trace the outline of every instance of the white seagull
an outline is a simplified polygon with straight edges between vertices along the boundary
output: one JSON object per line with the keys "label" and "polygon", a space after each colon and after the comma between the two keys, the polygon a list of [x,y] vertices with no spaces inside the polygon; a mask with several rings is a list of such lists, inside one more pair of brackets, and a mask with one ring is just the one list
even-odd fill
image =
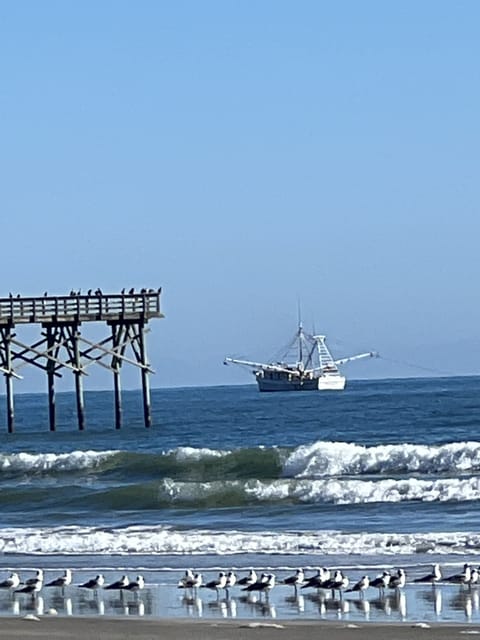
{"label": "white seagull", "polygon": [[14,594],[15,593],[22,593],[32,595],[30,596],[35,597],[37,593],[41,590],[43,585],[43,581],[42,580],[38,580],[34,583],[28,584],[24,587],[20,589],[15,590]]}
{"label": "white seagull", "polygon": [[20,584],[20,580],[19,576],[16,572],[12,572],[9,577],[0,583],[0,588],[3,589],[16,589]]}
{"label": "white seagull", "polygon": [[45,587],[60,587],[63,589],[71,584],[72,580],[72,573],[70,569],[66,569],[63,576],[58,577],[45,585]]}
{"label": "white seagull", "polygon": [[220,589],[224,589],[226,585],[227,577],[224,572],[220,572],[218,578],[210,581],[202,586],[204,587],[216,591],[218,595]]}
{"label": "white seagull", "polygon": [[366,590],[370,585],[370,581],[368,575],[364,575],[352,588],[346,590],[346,593],[351,592],[360,592],[361,597],[363,598]]}
{"label": "white seagull", "polygon": [[401,568],[398,570],[396,575],[391,576],[389,583],[389,587],[393,589],[400,589],[404,587],[406,582],[406,575],[404,570]]}
{"label": "white seagull", "polygon": [[275,578],[274,574],[269,574],[263,573],[258,581],[242,589],[243,591],[254,592],[265,593],[268,598],[269,593],[275,585]]}
{"label": "white seagull", "polygon": [[194,574],[192,570],[188,568],[185,572],[184,576],[182,578],[178,583],[178,588],[189,588],[190,584],[190,583],[194,578]]}
{"label": "white seagull", "polygon": [[105,589],[110,590],[117,590],[123,589],[128,586],[129,582],[129,579],[127,575],[123,575],[121,579],[116,581],[105,587]]}
{"label": "white seagull", "polygon": [[304,570],[301,568],[297,569],[295,574],[288,577],[283,580],[283,583],[287,585],[293,585],[296,593],[297,593],[298,586],[303,584],[305,580]]}
{"label": "white seagull", "polygon": [[98,574],[97,576],[78,586],[81,588],[92,589],[97,589],[101,588],[104,584],[105,580],[103,574]]}
{"label": "white seagull", "polygon": [[255,583],[258,579],[257,575],[254,569],[250,569],[248,576],[246,576],[242,578],[237,581],[237,584],[241,586],[247,586]]}
{"label": "white seagull", "polygon": [[234,572],[230,570],[227,574],[226,578],[225,587],[224,587],[227,597],[229,596],[229,589],[233,587],[236,583],[236,576]]}
{"label": "white seagull", "polygon": [[434,584],[442,580],[442,575],[439,563],[432,564],[432,569],[431,573],[416,579],[412,582],[417,583],[429,583]]}
{"label": "white seagull", "polygon": [[391,576],[389,571],[384,571],[381,575],[376,577],[375,579],[370,582],[370,586],[378,589],[380,593],[383,593],[385,589],[389,586]]}
{"label": "white seagull", "polygon": [[463,570],[461,573],[450,576],[444,579],[445,582],[450,582],[462,584],[467,584],[470,582],[471,574],[471,566],[466,562],[463,566]]}
{"label": "white seagull", "polygon": [[130,581],[126,586],[122,587],[121,588],[121,589],[135,592],[144,589],[145,585],[145,583],[144,579],[142,575],[138,575],[135,581]]}
{"label": "white seagull", "polygon": [[44,575],[44,573],[42,569],[40,569],[36,571],[36,573],[35,577],[27,579],[25,583],[26,587],[27,586],[35,585],[39,581],[43,583]]}

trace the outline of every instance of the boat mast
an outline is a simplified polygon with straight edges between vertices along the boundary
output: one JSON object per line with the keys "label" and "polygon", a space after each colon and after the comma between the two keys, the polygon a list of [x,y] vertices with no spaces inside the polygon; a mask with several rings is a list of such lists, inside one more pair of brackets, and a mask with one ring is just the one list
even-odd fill
{"label": "boat mast", "polygon": [[298,361],[299,363],[303,363],[303,329],[301,317],[300,301],[298,300],[297,305],[298,303],[298,339],[299,357]]}

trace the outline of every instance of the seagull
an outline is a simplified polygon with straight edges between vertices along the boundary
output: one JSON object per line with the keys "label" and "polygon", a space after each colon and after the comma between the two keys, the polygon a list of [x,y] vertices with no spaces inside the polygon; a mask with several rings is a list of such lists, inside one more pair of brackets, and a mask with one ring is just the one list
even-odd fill
{"label": "seagull", "polygon": [[191,582],[194,578],[194,574],[192,570],[191,569],[187,569],[183,577],[178,583],[178,588],[189,588]]}
{"label": "seagull", "polygon": [[179,588],[191,589],[196,590],[197,588],[202,586],[203,579],[201,573],[197,573],[191,577],[187,579],[186,577],[179,582],[178,587]]}
{"label": "seagull", "polygon": [[70,569],[66,569],[63,576],[61,576],[46,584],[45,587],[61,587],[63,588],[70,585],[72,581],[72,573]]}
{"label": "seagull", "polygon": [[23,593],[28,594],[33,596],[31,597],[35,597],[38,592],[42,589],[43,584],[43,580],[38,580],[34,583],[30,584],[28,584],[24,587],[20,589],[15,590],[14,594],[15,593]]}
{"label": "seagull", "polygon": [[444,579],[445,582],[450,582],[462,584],[466,584],[470,582],[471,574],[471,569],[469,564],[465,563],[463,566],[463,570],[461,573],[450,576]]}
{"label": "seagull", "polygon": [[20,582],[20,578],[16,572],[12,572],[9,577],[0,583],[0,588],[5,589],[15,589],[19,586]]}
{"label": "seagull", "polygon": [[258,578],[256,573],[254,569],[250,569],[248,576],[246,576],[242,578],[237,581],[237,584],[241,586],[247,586],[256,583]]}
{"label": "seagull", "polygon": [[92,589],[97,589],[103,586],[105,581],[103,574],[98,574],[97,576],[78,586],[81,588]]}
{"label": "seagull", "polygon": [[267,574],[263,573],[260,578],[260,580],[242,589],[244,591],[252,592],[256,591],[262,593],[266,593],[267,597],[269,592],[275,585],[275,576],[272,574]]}
{"label": "seagull", "polygon": [[477,568],[472,568],[471,571],[470,575],[470,579],[468,583],[468,584],[471,589],[471,586],[479,584],[478,583],[480,578],[479,571]]}
{"label": "seagull", "polygon": [[126,586],[122,587],[120,587],[124,590],[133,591],[135,592],[145,588],[145,583],[144,579],[142,575],[138,575],[135,581],[133,581],[129,582]]}
{"label": "seagull", "polygon": [[218,596],[218,594],[219,590],[225,588],[227,580],[227,576],[224,572],[220,572],[218,578],[210,581],[204,585],[202,586],[204,587],[212,590],[216,590]]}
{"label": "seagull", "polygon": [[406,582],[406,575],[404,570],[401,568],[398,570],[396,575],[390,577],[389,587],[397,590],[404,587]]}
{"label": "seagull", "polygon": [[44,573],[42,569],[40,569],[36,571],[36,575],[34,578],[30,578],[25,581],[25,585],[29,586],[34,585],[38,582],[42,582],[43,584]]}
{"label": "seagull", "polygon": [[332,597],[336,596],[335,595],[335,591],[338,590],[341,598],[342,589],[346,589],[349,583],[348,579],[340,570],[336,570],[333,577],[322,584],[322,588],[328,589],[332,589]]}
{"label": "seagull", "polygon": [[442,576],[439,564],[437,563],[432,565],[432,572],[422,577],[418,578],[413,581],[415,583],[429,583],[434,584],[442,579]]}
{"label": "seagull", "polygon": [[230,570],[227,574],[224,588],[228,599],[229,595],[229,589],[235,585],[236,581],[236,576],[234,572]]}
{"label": "seagull", "polygon": [[308,588],[314,588],[319,589],[324,588],[326,583],[330,580],[331,576],[330,570],[326,568],[319,568],[316,574],[307,579],[307,580],[301,587],[301,589]]}
{"label": "seagull", "polygon": [[364,575],[354,586],[349,589],[346,590],[346,593],[359,591],[362,598],[364,597],[364,594],[366,590],[370,585],[370,581],[368,575]]}
{"label": "seagull", "polygon": [[341,575],[342,579],[339,586],[336,587],[339,593],[340,600],[342,597],[342,592],[346,590],[348,588],[349,584],[349,578],[341,572]]}
{"label": "seagull", "polygon": [[105,587],[105,589],[109,590],[124,589],[129,583],[129,579],[127,575],[123,575],[121,579]]}
{"label": "seagull", "polygon": [[383,571],[382,575],[378,576],[370,582],[370,587],[378,588],[380,593],[383,593],[385,588],[389,586],[390,581],[391,577],[390,573],[387,571]]}
{"label": "seagull", "polygon": [[283,583],[287,585],[293,585],[296,593],[299,585],[302,585],[305,579],[304,570],[301,568],[297,569],[295,574],[288,577],[284,579]]}

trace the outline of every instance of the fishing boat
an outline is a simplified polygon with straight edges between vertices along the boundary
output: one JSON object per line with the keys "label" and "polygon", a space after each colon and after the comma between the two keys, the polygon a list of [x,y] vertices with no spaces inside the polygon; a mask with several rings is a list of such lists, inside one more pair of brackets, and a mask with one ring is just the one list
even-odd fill
{"label": "fishing boat", "polygon": [[367,352],[339,359],[334,359],[326,344],[326,335],[313,335],[305,332],[301,322],[294,337],[286,348],[281,359],[268,363],[264,363],[225,357],[224,365],[235,364],[248,368],[255,376],[260,392],[291,391],[344,390],[347,378],[340,372],[339,366],[354,360],[379,356],[376,352]]}

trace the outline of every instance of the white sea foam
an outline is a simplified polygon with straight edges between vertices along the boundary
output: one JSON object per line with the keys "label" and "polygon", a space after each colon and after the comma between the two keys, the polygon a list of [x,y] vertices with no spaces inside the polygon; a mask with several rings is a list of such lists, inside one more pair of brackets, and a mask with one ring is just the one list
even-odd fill
{"label": "white sea foam", "polygon": [[303,445],[295,449],[285,461],[283,471],[284,475],[290,477],[318,477],[342,475],[418,473],[433,474],[468,472],[480,469],[480,442],[461,442],[432,446],[412,444],[383,445],[367,447],[351,443],[319,441],[312,444]]}
{"label": "white sea foam", "polygon": [[75,451],[67,453],[40,453],[34,454],[25,452],[6,454],[0,454],[0,471],[9,472],[40,472],[55,471],[53,472],[80,470],[92,468],[119,452],[111,450],[106,451]]}
{"label": "white sea foam", "polygon": [[241,494],[247,501],[272,502],[287,500],[315,504],[359,504],[379,502],[397,503],[408,501],[439,502],[459,502],[473,500],[480,500],[480,477],[461,478],[419,479],[415,478],[371,480],[349,479],[282,479],[270,481],[257,480],[241,481],[186,482],[164,479],[159,488],[159,496],[178,504],[206,501],[216,495],[221,502],[223,495],[227,501],[230,495],[235,494],[237,500],[241,500]]}
{"label": "white sea foam", "polygon": [[171,455],[174,455],[178,461],[197,461],[206,458],[217,458],[226,456],[231,452],[227,450],[217,450],[206,448],[179,447],[167,452]]}
{"label": "white sea foam", "polygon": [[440,533],[344,533],[337,531],[271,532],[211,531],[190,530],[179,531],[163,526],[136,526],[114,529],[104,529],[89,527],[70,526],[46,528],[12,528],[0,529],[0,552],[24,554],[138,554],[171,555],[188,554],[197,555],[214,554],[218,555],[237,554],[278,554],[347,555],[351,554],[370,555],[397,555],[424,552],[442,555],[480,555],[480,534],[472,532]]}

